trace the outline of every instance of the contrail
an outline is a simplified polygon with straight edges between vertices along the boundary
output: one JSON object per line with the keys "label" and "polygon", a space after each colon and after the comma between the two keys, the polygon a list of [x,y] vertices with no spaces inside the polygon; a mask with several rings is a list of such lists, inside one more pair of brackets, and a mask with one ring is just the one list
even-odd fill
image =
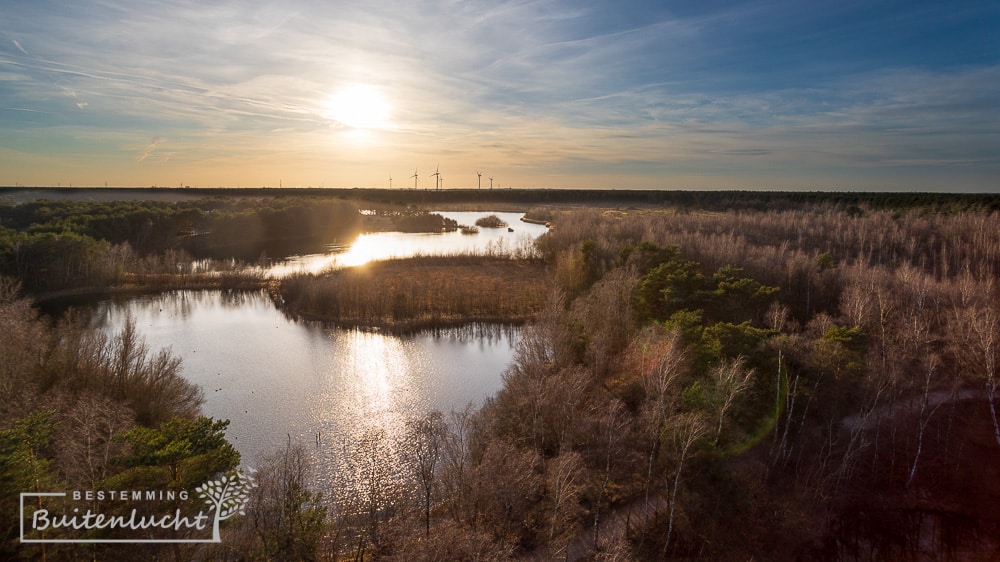
{"label": "contrail", "polygon": [[30,56],[30,55],[21,45],[16,39],[12,39],[12,42],[17,49],[25,55]]}
{"label": "contrail", "polygon": [[137,162],[142,162],[149,157],[156,148],[158,144],[162,142],[162,139],[158,137],[155,137],[150,144],[146,146],[142,154],[139,155],[136,159]]}

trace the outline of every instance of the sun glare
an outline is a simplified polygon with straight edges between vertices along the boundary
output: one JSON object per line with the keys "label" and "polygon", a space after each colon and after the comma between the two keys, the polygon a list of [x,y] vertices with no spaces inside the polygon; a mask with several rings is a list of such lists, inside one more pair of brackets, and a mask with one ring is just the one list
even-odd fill
{"label": "sun glare", "polygon": [[383,129],[388,127],[390,113],[390,106],[384,95],[375,87],[363,84],[351,84],[333,95],[328,102],[326,116],[345,126],[360,130]]}

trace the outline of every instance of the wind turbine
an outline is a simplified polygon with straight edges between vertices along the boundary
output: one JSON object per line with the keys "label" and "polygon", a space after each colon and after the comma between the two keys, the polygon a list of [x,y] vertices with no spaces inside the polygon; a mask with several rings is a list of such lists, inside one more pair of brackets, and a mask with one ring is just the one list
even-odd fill
{"label": "wind turbine", "polygon": [[430,175],[432,175],[436,177],[436,189],[439,189],[440,179],[439,165],[438,165],[435,173]]}
{"label": "wind turbine", "polygon": [[393,188],[392,187],[392,179],[391,174],[388,179],[389,183],[389,189]]}
{"label": "wind turbine", "polygon": [[490,188],[492,191],[493,187],[493,182],[494,178],[493,177],[489,177],[490,183]]}
{"label": "wind turbine", "polygon": [[477,189],[481,189],[481,182],[482,174],[477,169],[477,177],[478,175],[477,182]]}
{"label": "wind turbine", "polygon": [[411,176],[414,180],[414,187],[415,191],[417,189],[418,177],[417,169],[415,167],[415,173]]}

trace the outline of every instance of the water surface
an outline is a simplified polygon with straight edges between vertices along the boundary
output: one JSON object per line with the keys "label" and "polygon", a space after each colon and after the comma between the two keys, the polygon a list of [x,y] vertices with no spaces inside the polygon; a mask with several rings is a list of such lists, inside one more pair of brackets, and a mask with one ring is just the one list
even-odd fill
{"label": "water surface", "polygon": [[316,273],[325,269],[355,266],[372,261],[393,258],[406,258],[422,255],[451,255],[467,253],[515,255],[520,256],[534,252],[533,243],[539,236],[547,231],[546,226],[519,221],[524,213],[514,212],[468,212],[434,211],[463,225],[473,225],[477,219],[494,214],[508,224],[508,228],[479,228],[478,234],[465,234],[460,231],[432,233],[375,232],[362,234],[350,245],[331,245],[327,253],[296,256],[290,256],[267,269],[266,273],[272,277],[282,277],[295,273]]}
{"label": "water surface", "polygon": [[[502,373],[511,360],[517,329],[481,326],[404,336],[340,329],[323,323],[290,319],[262,292],[175,291],[157,295],[97,302],[91,309],[94,322],[108,333],[118,332],[130,315],[151,349],[170,348],[182,361],[182,375],[205,391],[204,414],[231,422],[226,436],[242,454],[244,465],[253,466],[262,457],[293,443],[305,445],[317,467],[316,480],[332,482],[356,443],[375,429],[389,441],[400,441],[406,421],[436,409],[446,413],[479,403],[502,387]],[[480,228],[478,234],[381,232],[364,234],[348,246],[330,245],[328,253],[290,257],[268,268],[270,277],[362,264],[372,260],[467,253],[521,255],[533,253],[533,241],[547,230],[544,226],[520,222],[521,213],[483,212],[440,212],[461,224],[472,225],[477,219],[494,213],[512,228]]]}
{"label": "water surface", "polygon": [[379,427],[389,438],[398,438],[405,421],[435,408],[445,412],[478,403],[501,388],[501,375],[511,359],[516,329],[483,326],[406,336],[396,336],[336,328],[317,322],[289,319],[263,292],[177,291],[158,295],[96,302],[91,318],[106,332],[118,332],[130,314],[151,349],[168,348],[182,359],[182,376],[204,389],[204,414],[232,421],[226,434],[242,455],[246,465],[253,466],[261,455],[282,449],[289,441],[304,444],[324,471],[333,469],[342,459],[345,443],[359,440],[366,430]]}

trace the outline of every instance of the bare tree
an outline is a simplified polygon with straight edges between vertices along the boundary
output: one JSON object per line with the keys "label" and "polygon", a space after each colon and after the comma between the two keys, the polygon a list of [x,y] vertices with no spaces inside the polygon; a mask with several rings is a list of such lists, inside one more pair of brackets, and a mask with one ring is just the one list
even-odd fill
{"label": "bare tree", "polygon": [[377,548],[381,545],[381,522],[387,515],[393,487],[391,468],[393,456],[388,438],[384,429],[372,427],[366,430],[359,440],[344,444],[345,466],[348,476],[353,481],[349,485],[355,492],[352,497],[364,530],[358,537],[355,555],[358,559],[365,559],[368,545]]}
{"label": "bare tree", "polygon": [[114,398],[127,401],[135,412],[137,418],[141,423],[154,424],[173,416],[192,416],[196,414],[203,400],[201,389],[180,376],[181,359],[165,349],[153,354],[138,330],[133,317],[129,316],[121,330],[115,334],[101,352],[101,370],[104,374],[104,392]]}
{"label": "bare tree", "polygon": [[543,482],[538,470],[541,460],[538,454],[529,448],[521,448],[506,440],[499,439],[488,442],[475,469],[475,484],[472,490],[475,496],[473,500],[476,507],[475,521],[482,524],[495,535],[514,540],[520,540],[536,530],[524,524],[539,516],[535,511],[542,496]]}
{"label": "bare tree", "polygon": [[583,367],[575,366],[563,370],[545,380],[540,401],[547,432],[552,438],[546,440],[550,448],[566,448],[572,445],[573,435],[579,432],[579,420],[581,416],[589,379],[587,371]]}
{"label": "bare tree", "polygon": [[4,305],[15,301],[20,297],[22,289],[21,283],[17,278],[6,276],[0,276],[0,305]]}
{"label": "bare tree", "polygon": [[[0,303],[0,396],[11,397],[22,392],[25,388],[37,384],[37,378],[47,360],[46,349],[50,333],[41,321],[37,321],[37,313],[28,299],[17,299]],[[22,402],[5,399],[0,401],[0,413],[8,414],[3,417],[7,419],[23,416],[27,412]]]}
{"label": "bare tree", "polygon": [[470,448],[470,433],[473,424],[472,419],[475,411],[471,403],[461,410],[452,411],[450,417],[449,430],[446,434],[443,446],[443,469],[441,479],[441,485],[445,490],[443,495],[447,500],[447,506],[450,511],[455,522],[459,522],[467,509],[467,500],[470,494],[472,462]]}
{"label": "bare tree", "polygon": [[918,425],[917,446],[906,484],[908,488],[915,477],[923,448],[925,432],[931,418],[944,401],[941,400],[931,404],[931,390],[934,375],[941,363],[940,357],[935,354],[929,354],[924,361],[924,381],[917,421]]}
{"label": "bare tree", "polygon": [[725,415],[735,403],[738,396],[748,389],[755,370],[746,368],[746,359],[742,355],[732,360],[724,359],[711,371],[711,376],[714,382],[717,395],[717,407],[718,418],[714,442],[717,446],[722,432]]}
{"label": "bare tree", "polygon": [[[512,403],[502,409],[516,414],[517,419],[510,427],[517,426],[516,433],[524,434],[517,438],[528,437],[537,450],[545,449],[547,437],[546,387],[549,379],[559,370],[560,366],[572,364],[570,336],[565,326],[565,303],[563,295],[554,290],[546,307],[539,315],[535,323],[524,328],[515,349],[513,360],[504,375],[506,391],[498,399],[505,403]],[[526,425],[520,420],[529,420]]]}
{"label": "bare tree", "polygon": [[578,502],[583,489],[582,483],[585,466],[582,459],[578,453],[570,451],[561,453],[546,464],[546,483],[549,508],[548,541],[552,560],[558,557],[569,558],[568,545],[574,535],[575,525],[582,513],[582,508]]}
{"label": "bare tree", "polygon": [[147,346],[138,331],[134,316],[128,315],[123,326],[113,339],[109,351],[109,380],[113,394],[118,397],[124,397],[128,395],[129,383],[135,373],[140,372],[142,363],[149,351]]}
{"label": "bare tree", "polygon": [[[1000,381],[998,377],[998,361],[1000,357],[1000,311],[995,301],[990,298],[989,286],[985,284],[977,290],[969,287],[963,287],[963,296],[964,306],[956,305],[954,312],[954,324],[965,343],[963,347],[968,351],[961,356],[972,368],[977,378],[981,379],[989,408],[996,442],[1000,446],[1000,421],[997,414],[996,394]],[[972,281],[965,279],[964,284],[969,285]]]}
{"label": "bare tree", "polygon": [[606,375],[613,366],[612,361],[626,346],[634,331],[633,295],[640,278],[634,268],[621,267],[609,271],[591,290],[587,298],[578,300],[582,309],[579,314],[590,337],[588,349],[592,371],[599,377]]}
{"label": "bare tree", "polygon": [[435,410],[422,417],[407,422],[406,440],[403,449],[404,456],[419,485],[422,494],[425,525],[425,536],[430,536],[430,523],[431,501],[438,473],[438,464],[441,458],[447,437],[447,429],[440,411]]}
{"label": "bare tree", "polygon": [[673,481],[670,494],[670,509],[668,519],[668,527],[663,549],[665,554],[669,548],[675,521],[678,491],[685,463],[688,459],[692,446],[705,436],[709,430],[707,425],[697,413],[688,413],[674,416],[668,423],[668,428],[677,458],[673,476]]}
{"label": "bare tree", "polygon": [[653,466],[659,446],[662,427],[678,399],[677,384],[686,367],[687,354],[677,330],[666,332],[657,327],[649,327],[637,341],[632,355],[638,359],[639,367],[646,398],[641,415],[642,423],[648,440],[646,488],[645,492],[644,509],[648,516],[650,490]]}
{"label": "bare tree", "polygon": [[250,501],[246,509],[249,523],[260,545],[262,557],[274,560],[309,560],[318,558],[319,543],[325,528],[326,509],[320,502],[320,495],[310,491],[308,486],[309,462],[305,452],[300,445],[291,445],[284,450],[265,458],[261,466],[254,475],[256,486],[251,492]]}
{"label": "bare tree", "polygon": [[125,447],[123,442],[114,439],[115,435],[128,429],[133,425],[133,414],[123,405],[102,397],[87,394],[80,398],[64,412],[60,432],[58,453],[60,464],[70,481],[87,489],[98,489],[100,481],[107,476],[111,467],[112,459],[123,452]]}
{"label": "bare tree", "polygon": [[619,442],[627,425],[624,408],[619,400],[613,398],[604,410],[598,415],[597,424],[604,456],[604,462],[603,475],[594,506],[593,537],[593,547],[595,551],[599,549],[599,533],[601,513],[601,505],[611,479],[612,467],[612,462],[619,449]]}

